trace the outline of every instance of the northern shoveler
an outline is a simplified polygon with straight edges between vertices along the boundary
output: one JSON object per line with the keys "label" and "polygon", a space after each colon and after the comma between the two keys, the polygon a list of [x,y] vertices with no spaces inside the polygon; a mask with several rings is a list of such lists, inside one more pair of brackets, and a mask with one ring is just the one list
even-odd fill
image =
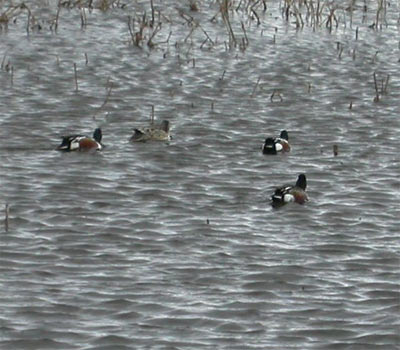
{"label": "northern shoveler", "polygon": [[279,152],[289,152],[290,150],[290,145],[288,141],[289,139],[288,133],[286,130],[282,130],[280,134],[280,137],[274,138],[270,137],[266,138],[266,139],[262,147],[262,150],[263,154],[271,154],[273,155],[278,153]]}
{"label": "northern shoveler", "polygon": [[138,129],[134,128],[134,134],[131,136],[130,141],[133,142],[159,141],[168,141],[172,139],[169,132],[170,128],[170,124],[168,120],[163,120],[160,125],[156,125],[152,123],[149,127]]}
{"label": "northern shoveler", "polygon": [[290,202],[295,202],[300,204],[304,204],[308,199],[306,191],[307,183],[305,174],[300,174],[295,185],[293,186],[289,185],[285,185],[276,189],[274,193],[271,197],[271,203],[274,208],[280,207]]}
{"label": "northern shoveler", "polygon": [[57,150],[66,151],[89,151],[100,150],[104,147],[101,143],[102,136],[102,132],[100,128],[95,128],[92,138],[84,135],[73,135],[63,136],[61,144],[57,148]]}

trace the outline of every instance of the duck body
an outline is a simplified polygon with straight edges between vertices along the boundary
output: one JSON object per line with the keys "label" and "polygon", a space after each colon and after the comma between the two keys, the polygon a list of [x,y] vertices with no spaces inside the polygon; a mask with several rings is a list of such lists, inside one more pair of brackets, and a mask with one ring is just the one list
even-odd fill
{"label": "duck body", "polygon": [[61,144],[57,148],[57,150],[69,152],[72,151],[81,151],[85,152],[91,151],[100,150],[104,147],[101,143],[102,136],[102,132],[100,128],[96,128],[93,134],[93,137],[89,137],[85,135],[73,135],[63,136]]}
{"label": "duck body", "polygon": [[295,185],[294,186],[290,185],[285,185],[280,187],[276,189],[274,193],[271,197],[271,203],[272,207],[277,208],[291,202],[295,202],[299,204],[303,204],[308,200],[308,196],[306,192],[307,182],[305,174],[300,174]]}
{"label": "duck body", "polygon": [[282,130],[279,137],[274,138],[270,137],[266,138],[266,139],[262,147],[262,150],[263,154],[274,155],[275,155],[280,152],[289,152],[291,147],[290,148],[288,132],[286,130]]}
{"label": "duck body", "polygon": [[134,130],[134,134],[131,136],[130,141],[133,142],[159,141],[168,141],[172,139],[169,132],[170,128],[169,121],[163,120],[160,125],[156,125],[152,124],[148,127],[142,128],[141,129],[135,128]]}

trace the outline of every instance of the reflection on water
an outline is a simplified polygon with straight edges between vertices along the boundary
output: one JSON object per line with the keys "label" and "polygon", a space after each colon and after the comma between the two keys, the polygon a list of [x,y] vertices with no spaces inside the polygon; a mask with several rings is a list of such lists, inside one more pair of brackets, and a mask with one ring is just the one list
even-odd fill
{"label": "reflection on water", "polygon": [[[217,3],[197,1],[198,11],[190,11],[189,4],[154,0],[154,24],[150,1],[122,2],[97,2],[94,9],[66,2],[60,10],[55,32],[56,1],[39,1],[8,13],[10,22],[1,26],[0,204],[9,204],[9,230],[1,234],[0,320],[3,331],[0,348],[136,349],[141,348],[220,349],[331,348],[395,349],[399,342],[399,240],[395,225],[399,218],[398,141],[400,126],[396,116],[399,88],[397,30],[398,4],[390,3],[379,9],[375,2],[353,2],[353,12],[346,2],[326,3],[318,19],[310,3],[286,8],[288,2],[232,2],[226,19]],[[275,187],[292,182],[302,173],[307,173],[309,202],[303,206],[294,204],[273,211],[268,201]],[[104,151],[93,154],[55,152],[63,134],[88,133],[102,126]],[[167,118],[171,123],[171,142],[128,143],[134,128],[148,124],[153,105],[157,122]],[[260,153],[265,137],[277,135],[283,128],[289,131],[292,150],[287,155],[267,156]],[[1,3],[0,14],[13,8]],[[333,154],[333,146],[338,145],[338,156]]]}

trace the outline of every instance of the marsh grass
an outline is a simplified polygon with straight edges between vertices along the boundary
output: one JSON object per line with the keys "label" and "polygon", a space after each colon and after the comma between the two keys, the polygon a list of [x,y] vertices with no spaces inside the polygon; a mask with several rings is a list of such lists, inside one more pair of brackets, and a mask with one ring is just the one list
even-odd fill
{"label": "marsh grass", "polygon": [[378,102],[381,100],[381,96],[387,94],[388,85],[389,83],[390,77],[389,73],[385,78],[382,78],[379,82],[375,72],[374,71],[373,76],[375,93],[374,102]]}
{"label": "marsh grass", "polygon": [[[0,33],[5,30],[25,13],[26,31],[28,36],[32,31],[48,30],[57,33],[63,14],[62,8],[71,11],[77,11],[79,15],[81,28],[86,28],[91,15],[94,10],[105,12],[122,9],[126,10],[129,40],[128,45],[143,49],[167,49],[171,44],[178,48],[183,47],[187,48],[186,55],[191,53],[193,48],[208,49],[239,50],[243,52],[252,44],[253,36],[248,33],[254,23],[263,32],[268,25],[268,0],[215,0],[210,3],[198,0],[185,0],[183,6],[167,7],[159,0],[149,0],[142,2],[140,9],[133,2],[118,0],[58,0],[50,19],[40,18],[41,13],[30,8],[36,3],[29,1],[16,3],[0,1]],[[386,19],[389,3],[385,0],[377,0],[375,4],[364,2],[363,7],[353,0],[346,6],[333,1],[323,0],[279,0],[282,19],[297,30],[302,30],[305,26],[310,27],[314,30],[327,29],[330,34],[340,27],[344,28],[352,27],[356,12],[363,23],[372,19],[373,23],[368,26],[376,30],[381,29],[388,23]],[[218,40],[214,39],[210,33],[210,26],[216,26],[224,25],[226,37]],[[215,15],[207,19],[200,15],[204,6],[216,10]],[[360,29],[358,25],[354,33],[357,41]],[[193,35],[199,31],[203,34],[203,38],[199,35]],[[340,60],[343,52],[339,51],[338,56]],[[180,23],[179,19],[184,19],[184,24]],[[275,33],[272,42],[276,43]],[[355,60],[356,54],[354,49],[353,54]]]}

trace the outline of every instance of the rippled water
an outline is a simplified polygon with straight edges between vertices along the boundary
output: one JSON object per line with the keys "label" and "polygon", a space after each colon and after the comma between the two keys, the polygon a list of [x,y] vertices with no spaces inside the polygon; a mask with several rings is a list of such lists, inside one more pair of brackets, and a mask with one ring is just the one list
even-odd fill
{"label": "rippled water", "polygon": [[[43,28],[26,31],[27,15],[25,10],[0,33],[0,53],[2,57],[0,108],[0,205],[10,207],[8,233],[2,228],[0,239],[0,349],[399,349],[400,312],[399,203],[399,80],[398,3],[390,2],[382,29],[368,28],[376,19],[376,3],[356,1],[354,16],[340,8],[335,12],[339,25],[330,32],[325,26],[296,29],[294,15],[288,24],[281,14],[283,2],[267,1],[268,11],[257,8],[260,24],[241,8],[230,17],[238,42],[244,42],[243,23],[249,43],[246,49],[230,48],[227,31],[221,19],[215,2],[198,1],[199,12],[190,12],[187,2],[154,1],[155,9],[161,13],[162,29],[154,38],[155,48],[133,46],[129,39],[128,16],[151,16],[150,1],[137,1],[105,11],[61,8],[57,33],[48,28],[57,11],[56,0],[30,4],[33,17]],[[97,125],[103,128],[105,151],[96,154],[60,153],[54,150],[64,133],[91,133]],[[295,204],[273,211],[268,202],[275,186],[294,182],[301,171],[307,175],[310,201],[303,206]],[[133,128],[148,124],[152,105],[157,120],[170,119],[173,141],[166,143],[128,144]],[[266,136],[277,136],[282,128],[288,129],[293,152],[284,155],[263,156],[259,149]],[[374,71],[380,85],[389,76],[387,91],[375,103]],[[191,16],[202,25],[194,30],[188,23]],[[77,68],[78,92],[74,80],[74,62]],[[333,156],[332,145],[339,146],[339,156]],[[83,10],[87,25],[80,28]],[[0,13],[8,8],[2,1]]]}

